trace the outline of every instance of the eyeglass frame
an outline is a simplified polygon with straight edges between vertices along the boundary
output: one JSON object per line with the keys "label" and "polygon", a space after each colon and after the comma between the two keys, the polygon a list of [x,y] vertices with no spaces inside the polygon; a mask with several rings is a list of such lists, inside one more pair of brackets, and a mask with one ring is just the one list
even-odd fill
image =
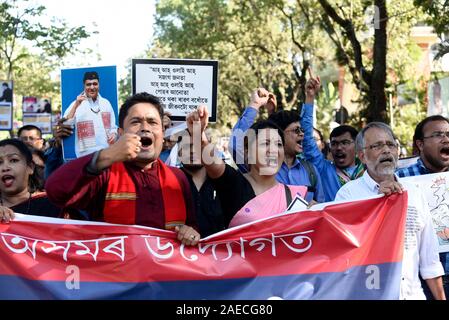
{"label": "eyeglass frame", "polygon": [[285,130],[285,132],[293,132],[298,135],[302,134],[300,133],[304,134],[304,129],[301,127],[297,127],[294,129]]}
{"label": "eyeglass frame", "polygon": [[41,137],[35,137],[37,138],[29,136],[25,136],[23,137],[19,137],[19,140],[24,141],[22,142],[29,141],[33,142],[36,141],[43,140],[43,138]]}
{"label": "eyeglass frame", "polygon": [[431,134],[431,135],[426,137],[424,136],[423,135],[422,140],[432,138],[439,138],[440,141],[444,139],[444,137],[445,135],[448,139],[449,137],[449,131],[444,131],[446,132],[440,131],[438,131]]}
{"label": "eyeglass frame", "polygon": [[354,140],[347,139],[343,139],[345,140],[338,141],[334,140],[330,141],[330,147],[333,148],[337,148],[341,145],[343,147],[349,147],[352,143],[356,143],[355,142]]}
{"label": "eyeglass frame", "polygon": [[398,148],[398,144],[395,142],[387,141],[383,141],[385,142],[377,142],[363,148],[364,149],[368,149],[376,151],[380,151],[384,149],[385,146],[387,146],[389,150],[394,150]]}

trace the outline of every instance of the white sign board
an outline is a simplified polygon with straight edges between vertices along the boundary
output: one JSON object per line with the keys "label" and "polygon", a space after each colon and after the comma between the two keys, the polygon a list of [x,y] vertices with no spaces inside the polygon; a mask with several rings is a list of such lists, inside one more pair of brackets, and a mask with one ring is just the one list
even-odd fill
{"label": "white sign board", "polygon": [[36,126],[41,129],[42,133],[47,134],[53,133],[52,132],[52,117],[51,113],[35,113],[25,114],[24,112],[23,117],[23,125],[32,125]]}
{"label": "white sign board", "polygon": [[11,130],[12,128],[12,103],[10,102],[0,102],[0,130]]}
{"label": "white sign board", "polygon": [[216,122],[217,112],[217,94],[218,72],[218,61],[202,60],[148,59],[133,59],[132,68],[133,94],[142,92],[146,92],[154,95],[160,99],[165,111],[170,113],[172,121],[184,121],[187,115],[191,112],[196,109],[198,105],[203,104],[208,107],[210,122]]}
{"label": "white sign board", "polygon": [[399,181],[406,181],[415,184],[423,191],[428,204],[431,215],[434,228],[438,238],[440,252],[449,252],[449,172],[444,173],[440,173],[423,175],[403,178],[399,179]]}

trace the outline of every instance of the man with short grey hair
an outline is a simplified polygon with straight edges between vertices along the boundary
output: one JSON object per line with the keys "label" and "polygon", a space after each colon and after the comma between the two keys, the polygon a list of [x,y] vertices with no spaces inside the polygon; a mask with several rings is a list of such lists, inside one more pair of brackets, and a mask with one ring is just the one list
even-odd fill
{"label": "man with short grey hair", "polygon": [[402,185],[397,182],[397,178],[394,173],[397,165],[398,155],[398,150],[392,130],[388,125],[378,122],[369,123],[356,137],[356,148],[359,159],[366,165],[366,170],[363,176],[344,185],[338,192],[335,200],[353,200],[367,198],[377,194],[389,195],[396,192],[408,191],[408,202],[405,232],[404,251],[399,299],[426,299],[419,278],[419,273],[424,278],[436,300],[445,300],[445,295],[442,284],[441,277],[444,273],[442,266],[439,260],[436,235],[433,230],[429,209],[422,193],[418,188],[411,184]]}

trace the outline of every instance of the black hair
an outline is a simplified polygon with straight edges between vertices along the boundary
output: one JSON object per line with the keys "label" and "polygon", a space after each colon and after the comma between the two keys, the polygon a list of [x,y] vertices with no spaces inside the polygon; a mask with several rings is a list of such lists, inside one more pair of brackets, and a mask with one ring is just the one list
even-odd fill
{"label": "black hair", "polygon": [[164,110],[159,99],[155,96],[145,92],[141,92],[143,93],[138,93],[131,96],[127,98],[120,108],[119,117],[119,127],[123,129],[124,120],[128,114],[130,108],[136,104],[141,103],[149,103],[155,106],[158,111],[162,124]]}
{"label": "black hair", "polygon": [[42,138],[42,132],[40,128],[34,125],[24,125],[26,126],[22,126],[18,131],[18,134],[19,138],[21,134],[25,129],[25,131],[36,130],[39,134],[39,138]]}
{"label": "black hair", "polygon": [[250,128],[254,131],[255,135],[254,137],[258,136],[260,130],[265,129],[276,129],[278,133],[281,138],[283,144],[285,144],[283,129],[279,126],[274,121],[268,120],[262,120],[253,124]]}
{"label": "black hair", "polygon": [[299,112],[291,110],[281,110],[269,116],[268,120],[269,120],[275,123],[281,130],[285,130],[290,124],[295,122],[299,124]]}
{"label": "black hair", "polygon": [[420,122],[418,124],[415,129],[414,135],[413,138],[413,142],[414,144],[416,140],[422,140],[424,136],[424,128],[427,123],[437,121],[444,121],[448,123],[449,123],[449,121],[446,117],[439,115],[435,115],[427,117]]}
{"label": "black hair", "polygon": [[99,81],[99,77],[97,72],[93,71],[88,71],[90,72],[85,72],[83,78],[83,82],[84,84],[86,80],[95,80],[95,79]]}
{"label": "black hair", "polygon": [[28,146],[29,150],[31,151],[32,155],[36,155],[41,159],[44,164],[44,166],[39,165],[36,163],[34,163],[35,168],[34,170],[34,174],[37,180],[37,184],[36,187],[38,191],[44,191],[45,189],[45,153],[41,150]]}
{"label": "black hair", "polygon": [[354,127],[347,125],[341,125],[335,128],[334,128],[330,134],[330,139],[334,138],[332,137],[337,137],[342,135],[346,133],[347,132],[349,132],[353,140],[355,140],[357,136],[358,132]]}
{"label": "black hair", "polygon": [[40,183],[39,178],[35,169],[35,165],[32,159],[32,153],[29,148],[25,143],[18,139],[5,139],[0,141],[0,147],[4,147],[9,145],[13,146],[18,149],[21,155],[25,158],[27,166],[31,167],[34,173],[29,176],[28,185],[28,190],[32,193],[38,190]]}

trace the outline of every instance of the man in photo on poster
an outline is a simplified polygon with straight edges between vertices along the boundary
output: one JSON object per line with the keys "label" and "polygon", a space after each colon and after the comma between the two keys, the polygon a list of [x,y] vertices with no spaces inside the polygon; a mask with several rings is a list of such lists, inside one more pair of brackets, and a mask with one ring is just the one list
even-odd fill
{"label": "man in photo on poster", "polygon": [[3,82],[2,85],[1,89],[0,102],[12,102],[13,98],[13,92],[8,83],[9,82]]}
{"label": "man in photo on poster", "polygon": [[64,113],[65,124],[70,124],[74,130],[75,136],[75,153],[77,158],[107,147],[115,142],[117,134],[116,116],[110,102],[99,94],[100,86],[100,79],[97,71],[86,71],[83,77],[83,90],[71,104]]}

